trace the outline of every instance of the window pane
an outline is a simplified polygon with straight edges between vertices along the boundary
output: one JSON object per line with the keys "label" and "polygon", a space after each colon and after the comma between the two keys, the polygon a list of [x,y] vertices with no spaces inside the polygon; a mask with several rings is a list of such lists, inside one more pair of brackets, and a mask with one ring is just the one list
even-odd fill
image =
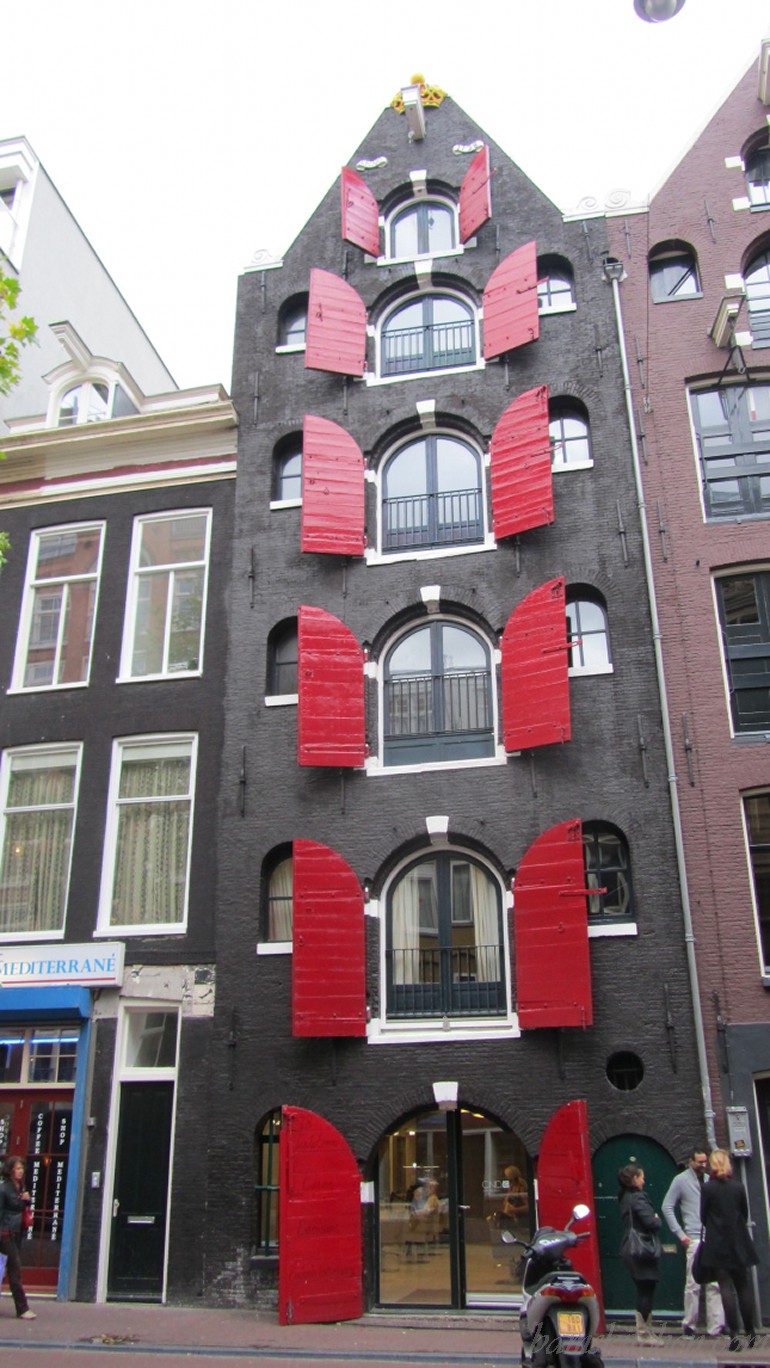
{"label": "window pane", "polygon": [[417,672],[430,671],[431,657],[430,628],[424,628],[411,633],[395,648],[390,657],[389,671],[391,675]]}
{"label": "window pane", "polygon": [[28,592],[29,634],[24,651],[21,687],[31,688],[82,682],[88,678],[102,534],[100,526],[62,529],[33,535],[33,561]]}
{"label": "window pane", "polygon": [[481,641],[462,629],[447,625],[442,629],[442,661],[444,671],[482,669],[487,666],[487,653]]}
{"label": "window pane", "polygon": [[117,835],[110,921],[112,925],[179,924],[184,920],[191,807],[191,745],[187,743],[140,747],[125,751],[120,774],[117,819]]}
{"label": "window pane", "polygon": [[142,567],[166,565],[203,560],[205,552],[207,518],[204,514],[149,520],[142,524],[140,562]]}
{"label": "window pane", "polygon": [[392,256],[399,258],[412,258],[418,255],[418,207],[415,206],[399,216],[392,226]]}
{"label": "window pane", "polygon": [[169,588],[172,581],[168,571],[142,576],[138,584],[134,644],[131,666],[131,676],[162,673],[163,661]]}
{"label": "window pane", "polygon": [[176,1012],[152,1012],[144,1013],[131,1011],[128,1015],[128,1026],[125,1063],[128,1068],[173,1068],[176,1063],[178,1017]]}
{"label": "window pane", "polygon": [[194,514],[147,520],[140,527],[138,552],[139,564],[134,568],[135,588],[134,623],[128,625],[133,634],[128,671],[133,678],[200,670],[203,623],[203,601],[205,596],[208,514]]}
{"label": "window pane", "polygon": [[754,579],[729,578],[719,581],[726,625],[758,623],[760,619]]}
{"label": "window pane", "polygon": [[767,970],[770,965],[770,794],[764,793],[746,798],[744,802],[749,832],[750,852],[760,935],[760,942],[763,967]]}
{"label": "window pane", "polygon": [[396,455],[387,465],[385,476],[386,496],[392,498],[420,495],[427,491],[427,445],[425,441],[418,441],[411,444]]}
{"label": "window pane", "polygon": [[195,670],[199,669],[199,663],[204,575],[202,569],[175,572],[173,580],[168,668],[168,672]]}
{"label": "window pane", "polygon": [[475,489],[478,483],[478,465],[475,455],[464,444],[449,438],[439,437],[436,442],[437,487],[442,492],[452,490]]}
{"label": "window pane", "polygon": [[302,492],[302,451],[280,458],[277,470],[276,497],[279,500],[300,499]]}
{"label": "window pane", "polygon": [[77,1032],[67,1028],[31,1029],[30,1034],[27,1073],[27,1083],[71,1083],[75,1081],[77,1050],[79,1036]]}
{"label": "window pane", "polygon": [[52,754],[13,755],[10,760],[11,769],[6,800],[2,859],[0,866],[0,932],[15,932],[57,930],[63,925],[69,875],[77,760],[77,752],[71,751]]}
{"label": "window pane", "polygon": [[[21,1074],[25,1035],[25,1030],[4,1027],[0,1036],[0,1083],[17,1083],[21,1081]],[[3,1151],[7,1150],[7,1137],[0,1136]]]}

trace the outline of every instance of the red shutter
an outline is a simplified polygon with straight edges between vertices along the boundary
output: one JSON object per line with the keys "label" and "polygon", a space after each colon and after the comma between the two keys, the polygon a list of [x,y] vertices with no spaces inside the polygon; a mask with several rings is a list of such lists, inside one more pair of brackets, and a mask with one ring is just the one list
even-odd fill
{"label": "red shutter", "polygon": [[514,930],[517,1009],[521,1028],[593,1025],[587,914],[587,894],[581,822],[573,819],[543,832],[527,850],[517,869],[514,884]]}
{"label": "red shutter", "polygon": [[314,267],[310,273],[310,284],[306,341],[305,367],[350,375],[363,375],[365,367],[366,333],[366,310],[363,300],[349,284],[334,274]]}
{"label": "red shutter", "polygon": [[304,420],[302,459],[301,551],[362,556],[364,552],[364,458],[359,446],[348,432],[336,423],[307,414]]}
{"label": "red shutter", "polygon": [[366,182],[354,171],[346,167],[342,169],[341,182],[342,237],[375,257],[379,256],[379,213],[377,201]]}
{"label": "red shutter", "polygon": [[363,652],[349,629],[334,616],[318,608],[301,606],[298,617],[298,764],[312,766],[362,767],[365,759],[365,737]]}
{"label": "red shutter", "polygon": [[[587,1103],[579,1098],[562,1106],[551,1117],[542,1139],[537,1167],[538,1185],[538,1223],[563,1230],[576,1204],[585,1203],[591,1211],[591,1217],[575,1223],[574,1229],[578,1232],[590,1231],[589,1238],[581,1241],[569,1254],[571,1262],[587,1279],[597,1293],[602,1308],[601,1274],[597,1232],[597,1217],[592,1174]],[[603,1310],[599,1330],[604,1331]]]}
{"label": "red shutter", "polygon": [[337,852],[323,845],[305,840],[294,840],[293,852],[292,1034],[296,1037],[366,1036],[366,996],[364,906],[363,890],[353,870]]}
{"label": "red shutter", "polygon": [[529,529],[553,523],[552,457],[550,443],[547,386],[542,386],[523,394],[508,407],[496,425],[491,440],[491,486],[494,534],[499,538],[513,535]]}
{"label": "red shutter", "polygon": [[363,1314],[363,1275],[360,1176],[355,1157],[343,1136],[325,1119],[312,1112],[294,1107],[283,1107],[279,1145],[279,1206],[280,1248],[278,1288],[280,1325],[307,1324],[356,1319]]}
{"label": "red shutter", "polygon": [[486,144],[474,157],[464,177],[460,190],[459,200],[460,238],[463,243],[467,242],[491,216],[491,174],[489,149]]}
{"label": "red shutter", "polygon": [[503,728],[505,749],[509,752],[571,740],[568,670],[568,652],[564,579],[560,578],[547,583],[528,595],[511,614],[504,631],[501,645],[502,657]]}
{"label": "red shutter", "polygon": [[539,328],[537,285],[536,245],[533,241],[514,251],[503,260],[490,277],[483,298],[484,343],[483,352],[485,358],[490,359],[538,338]]}

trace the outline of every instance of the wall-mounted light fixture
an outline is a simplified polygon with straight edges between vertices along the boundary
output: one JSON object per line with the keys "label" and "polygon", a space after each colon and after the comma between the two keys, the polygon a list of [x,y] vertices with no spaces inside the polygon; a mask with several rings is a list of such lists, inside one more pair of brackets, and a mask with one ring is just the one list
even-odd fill
{"label": "wall-mounted light fixture", "polygon": [[458,1081],[435,1081],[432,1086],[435,1101],[440,1111],[446,1112],[456,1110],[458,1101]]}
{"label": "wall-mounted light fixture", "polygon": [[637,15],[647,22],[654,23],[664,22],[679,13],[686,0],[634,0],[634,8]]}
{"label": "wall-mounted light fixture", "polygon": [[420,85],[410,85],[402,89],[401,93],[407,122],[409,138],[415,141],[420,141],[424,139],[426,130],[425,114],[421,99]]}

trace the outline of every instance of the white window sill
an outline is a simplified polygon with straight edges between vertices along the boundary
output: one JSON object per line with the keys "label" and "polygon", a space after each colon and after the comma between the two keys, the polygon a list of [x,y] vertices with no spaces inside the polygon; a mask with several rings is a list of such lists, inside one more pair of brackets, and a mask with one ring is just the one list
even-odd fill
{"label": "white window sill", "polygon": [[300,353],[304,353],[306,350],[306,346],[305,342],[300,344],[281,344],[276,346],[275,351],[277,355]]}
{"label": "white window sill", "polygon": [[160,674],[152,674],[133,676],[119,676],[115,679],[116,684],[141,684],[149,682],[166,682],[182,679],[201,678],[203,673],[201,669],[194,671],[182,671]]}
{"label": "white window sill", "polygon": [[592,469],[594,465],[593,459],[585,461],[577,461],[569,463],[562,462],[552,464],[552,474],[569,473],[578,470]]}
{"label": "white window sill", "polygon": [[365,564],[370,565],[384,565],[409,561],[422,561],[466,555],[495,550],[497,545],[488,533],[484,541],[459,547],[449,545],[438,548],[427,548],[423,550],[416,548],[394,552],[382,553],[368,547],[365,551]]}
{"label": "white window sill", "polygon": [[365,372],[364,381],[367,387],[376,387],[403,383],[412,380],[419,380],[425,383],[425,380],[449,375],[456,375],[485,370],[486,363],[483,358],[478,361],[469,365],[439,369],[430,369],[422,372],[416,371],[393,376],[382,377],[371,372]]}
{"label": "white window sill", "polygon": [[577,311],[577,305],[574,303],[557,307],[553,306],[544,308],[538,308],[538,313],[540,317],[546,317],[559,314],[573,313]]}
{"label": "white window sill", "polygon": [[74,681],[61,684],[42,685],[12,686],[7,689],[6,694],[11,695],[50,692],[55,692],[64,690],[86,688],[89,682],[87,679],[82,681]]}
{"label": "white window sill", "polygon": [[183,924],[121,925],[111,925],[107,927],[97,927],[93,934],[95,939],[103,938],[118,939],[125,937],[147,937],[175,935],[180,936],[187,933],[187,922]]}
{"label": "white window sill", "polygon": [[495,756],[455,761],[442,761],[431,763],[403,765],[382,766],[379,757],[370,757],[365,760],[366,777],[383,777],[440,771],[470,769],[506,765],[508,757],[499,746]]}
{"label": "white window sill", "polygon": [[509,1017],[496,1019],[464,1019],[460,1018],[449,1020],[446,1027],[434,1020],[430,1024],[417,1021],[389,1022],[385,1019],[374,1018],[367,1025],[367,1043],[374,1045],[390,1045],[420,1043],[456,1043],[460,1041],[518,1039],[521,1034],[517,1014]]}
{"label": "white window sill", "polygon": [[614,667],[611,663],[600,667],[593,667],[577,666],[568,668],[568,677],[579,677],[588,676],[609,675],[614,673]]}
{"label": "white window sill", "polygon": [[269,505],[270,511],[292,508],[298,508],[302,506],[302,498],[297,499],[283,500],[271,500]]}
{"label": "white window sill", "polygon": [[638,935],[637,922],[610,922],[606,925],[589,923],[588,934],[589,939],[594,939],[614,937],[634,937]]}
{"label": "white window sill", "polygon": [[[476,243],[474,238],[469,243],[460,245],[455,248],[436,253],[432,252],[399,258],[391,258],[387,256],[376,257],[376,266],[382,267],[411,264],[415,262],[432,264],[432,262],[455,257],[461,257],[468,246]],[[375,258],[369,258],[372,262]]]}
{"label": "white window sill", "polygon": [[258,942],[256,946],[256,952],[257,956],[291,955],[293,950],[293,942],[289,941],[281,942]]}
{"label": "white window sill", "polygon": [[293,694],[277,695],[266,695],[264,701],[266,707],[284,707],[298,704],[298,693]]}
{"label": "white window sill", "polygon": [[20,944],[64,940],[64,928],[54,930],[47,930],[35,932],[0,932],[0,943],[5,944],[16,943]]}

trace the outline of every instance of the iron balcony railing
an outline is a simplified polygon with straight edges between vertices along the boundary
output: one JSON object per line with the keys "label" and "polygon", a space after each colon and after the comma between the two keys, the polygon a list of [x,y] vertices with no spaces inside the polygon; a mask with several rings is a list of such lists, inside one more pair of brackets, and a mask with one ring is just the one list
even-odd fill
{"label": "iron balcony railing", "polygon": [[382,375],[391,375],[471,364],[475,361],[474,326],[470,319],[446,323],[433,323],[405,329],[389,329],[382,334]]}
{"label": "iron balcony railing", "polygon": [[477,488],[384,499],[384,544],[386,551],[416,546],[456,545],[478,541],[483,535],[481,512],[481,490]]}
{"label": "iron balcony railing", "polygon": [[456,947],[393,949],[388,952],[388,1017],[433,1017],[448,1014],[475,1016],[503,1013],[506,1008],[505,986],[501,970],[501,948],[499,944]]}
{"label": "iron balcony railing", "polygon": [[492,725],[490,673],[487,669],[428,676],[400,677],[388,680],[385,685],[385,739],[409,736],[429,736],[438,734],[488,731]]}

